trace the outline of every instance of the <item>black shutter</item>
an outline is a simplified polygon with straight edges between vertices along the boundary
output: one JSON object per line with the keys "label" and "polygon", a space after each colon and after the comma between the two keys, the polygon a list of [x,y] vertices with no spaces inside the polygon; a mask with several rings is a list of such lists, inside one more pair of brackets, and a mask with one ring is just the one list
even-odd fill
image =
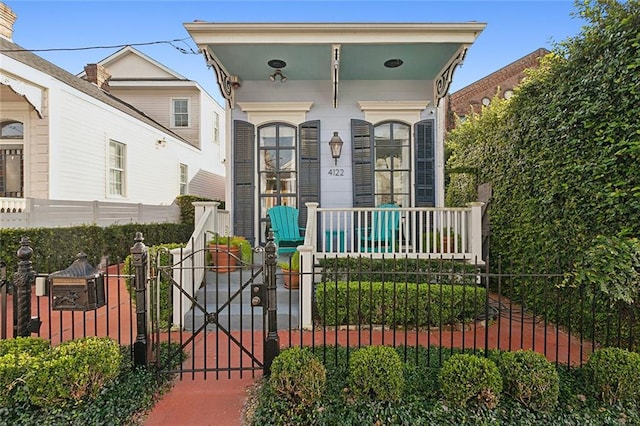
{"label": "black shutter", "polygon": [[301,227],[305,227],[307,219],[307,209],[305,205],[306,202],[320,202],[320,122],[319,120],[302,123],[299,128],[299,171],[298,175],[299,211],[299,222]]}
{"label": "black shutter", "polygon": [[362,120],[352,119],[351,122],[353,174],[353,207],[374,207],[374,188],[373,165],[373,124]]}
{"label": "black shutter", "polygon": [[435,163],[434,124],[434,120],[425,120],[415,124],[416,157],[415,172],[415,187],[416,207],[431,207],[435,206]]}
{"label": "black shutter", "polygon": [[234,234],[244,236],[253,244],[255,233],[254,229],[255,213],[255,158],[256,148],[254,144],[255,127],[250,123],[235,119],[234,123],[233,140],[234,181],[233,188],[234,211],[233,214],[233,220]]}

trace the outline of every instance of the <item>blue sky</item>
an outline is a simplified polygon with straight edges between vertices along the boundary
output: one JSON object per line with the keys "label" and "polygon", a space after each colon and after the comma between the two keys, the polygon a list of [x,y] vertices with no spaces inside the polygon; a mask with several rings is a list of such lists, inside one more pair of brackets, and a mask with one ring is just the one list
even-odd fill
{"label": "blue sky", "polygon": [[[212,70],[207,69],[201,55],[182,53],[196,49],[182,23],[198,20],[213,22],[462,22],[475,21],[487,23],[487,27],[470,49],[462,66],[456,70],[450,92],[454,92],[541,47],[551,50],[554,44],[579,33],[583,21],[571,15],[576,10],[572,0],[527,1],[511,0],[491,1],[487,0],[465,1],[460,0],[438,1],[424,0],[402,1],[339,1],[307,0],[271,1],[161,1],[71,1],[2,0],[19,16],[14,28],[13,42],[27,49],[53,49],[134,44],[188,38],[182,42],[156,44],[134,47],[187,78],[197,81],[216,99],[221,100]],[[35,52],[40,56],[75,74],[83,71],[84,64],[97,62],[117,51],[117,46],[112,48],[65,51]]]}

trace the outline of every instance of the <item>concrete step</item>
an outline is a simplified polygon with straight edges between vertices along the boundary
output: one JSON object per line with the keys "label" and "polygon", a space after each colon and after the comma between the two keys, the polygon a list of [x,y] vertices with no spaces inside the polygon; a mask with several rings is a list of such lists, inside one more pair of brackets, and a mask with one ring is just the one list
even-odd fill
{"label": "concrete step", "polygon": [[[217,323],[212,323],[207,325],[207,330],[214,331],[218,328],[218,323],[227,330],[264,330],[264,307],[252,307],[248,305],[229,305],[218,312],[218,306],[214,304],[208,304],[205,306],[207,313],[212,314],[217,313]],[[298,327],[298,315],[297,308],[292,306],[290,312],[289,305],[279,303],[277,310],[277,326],[279,330],[284,330]],[[204,324],[205,318],[204,312],[197,308],[189,311],[185,316],[183,325],[185,330],[190,331],[196,330]]]}

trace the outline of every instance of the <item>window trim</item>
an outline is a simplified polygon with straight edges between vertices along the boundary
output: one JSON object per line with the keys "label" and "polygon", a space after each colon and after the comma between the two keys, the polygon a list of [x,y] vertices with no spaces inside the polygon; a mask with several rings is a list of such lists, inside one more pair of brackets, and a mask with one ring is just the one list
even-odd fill
{"label": "window trim", "polygon": [[[170,128],[183,129],[191,128],[191,98],[187,97],[171,97],[170,100]],[[176,111],[176,101],[187,101],[187,113],[186,111],[187,119],[187,126],[178,126],[176,123],[176,114],[178,114]],[[183,112],[179,114],[184,114]]]}
{"label": "window trim", "polygon": [[[127,170],[127,145],[114,139],[110,139],[107,148],[107,177],[106,198],[127,198],[127,179],[128,175]],[[112,145],[122,147],[122,166],[119,168],[112,167],[111,162],[111,149]],[[116,170],[121,173],[121,193],[111,193],[112,185],[112,178],[111,171]]]}
{"label": "window trim", "polygon": [[[188,164],[183,163],[179,163],[178,172],[178,194],[183,195],[188,194],[189,188],[189,179]],[[184,187],[184,192],[182,191]]]}

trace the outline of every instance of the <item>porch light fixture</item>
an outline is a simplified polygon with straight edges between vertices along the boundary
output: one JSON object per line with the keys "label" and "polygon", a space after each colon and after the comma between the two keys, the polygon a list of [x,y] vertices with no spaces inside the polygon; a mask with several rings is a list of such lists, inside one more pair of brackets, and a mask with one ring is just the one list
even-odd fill
{"label": "porch light fixture", "polygon": [[343,145],[343,140],[339,137],[338,132],[334,131],[332,137],[329,142],[330,147],[332,156],[333,157],[335,161],[335,165],[337,165],[337,160],[340,158]]}
{"label": "porch light fixture", "polygon": [[276,81],[285,82],[287,79],[286,75],[285,77],[284,75],[280,69],[277,69],[274,73],[269,76],[269,77],[272,82],[278,82]]}

